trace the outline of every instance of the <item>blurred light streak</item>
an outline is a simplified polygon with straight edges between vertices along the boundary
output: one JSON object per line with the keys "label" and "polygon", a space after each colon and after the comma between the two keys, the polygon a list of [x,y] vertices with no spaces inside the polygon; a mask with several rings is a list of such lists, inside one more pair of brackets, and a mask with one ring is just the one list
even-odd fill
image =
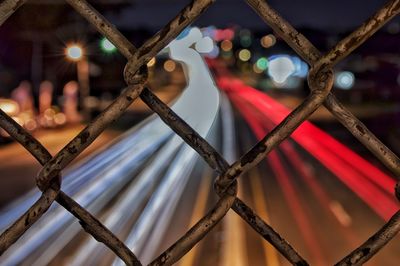
{"label": "blurred light streak", "polygon": [[[264,196],[268,193],[263,191],[263,186],[261,182],[261,176],[258,168],[252,171],[250,175],[249,182],[251,187],[254,205],[255,205],[255,210],[260,217],[264,219],[266,223],[271,224],[271,221],[269,215],[268,207],[266,203],[268,199]],[[263,249],[267,266],[278,266],[280,265],[278,253],[276,249],[270,243],[266,241],[262,241]]]}
{"label": "blurred light streak", "polygon": [[[391,194],[396,181],[387,175],[326,133],[310,123],[306,121],[290,136],[331,171],[366,203],[380,216],[386,220],[398,209],[398,204]],[[264,113],[268,113],[268,118],[272,120],[274,124],[278,124],[289,114],[289,110],[270,97],[250,87],[245,85],[239,80],[232,81],[221,78],[220,87],[233,90],[256,106],[262,109]],[[228,84],[231,84],[229,89]]]}
{"label": "blurred light streak", "polygon": [[[240,266],[247,265],[249,261],[246,249],[246,241],[244,227],[246,225],[239,215],[231,211],[227,213],[223,220],[223,232],[224,238],[221,251],[221,257],[219,265],[222,266]],[[221,109],[222,131],[222,154],[228,163],[232,163],[237,159],[236,144],[236,135],[233,111],[230,103],[226,97],[221,97]],[[238,179],[238,197],[243,199],[243,188],[242,179]]]}
{"label": "blurred light streak", "polygon": [[[177,203],[180,198],[187,183],[191,175],[190,175],[198,158],[196,152],[190,147],[186,145],[177,155],[171,163],[171,165],[160,184],[152,196],[135,225],[130,232],[125,242],[128,247],[132,249],[135,254],[140,254],[139,257],[143,263],[148,264],[151,260],[152,256],[160,243],[161,235],[162,237],[172,217]],[[123,263],[119,258],[113,265],[123,265]],[[153,238],[149,236],[152,234]],[[146,248],[148,250],[142,250]]]}
{"label": "blurred light streak", "polygon": [[[151,165],[143,170],[118,198],[117,202],[113,206],[108,213],[102,217],[103,223],[110,230],[116,234],[119,235],[136,212],[140,211],[140,206],[145,203],[152,191],[157,185],[161,177],[162,172],[169,164],[170,158],[180,146],[175,137],[167,143],[157,154]],[[71,264],[74,265],[85,265],[89,264],[87,260],[100,258],[92,254],[96,254],[95,249],[100,247],[97,241],[90,237],[81,245],[78,251],[75,255]]]}
{"label": "blurred light streak", "polygon": [[[282,189],[285,198],[293,215],[293,217],[296,221],[296,223],[308,249],[313,257],[317,265],[327,265],[322,252],[319,241],[316,238],[310,221],[306,213],[310,213],[306,204],[302,204],[302,201],[298,195],[296,190],[290,179],[290,174],[286,171],[276,150],[272,150],[267,157],[267,161],[275,175],[276,178]],[[242,114],[256,136],[260,140],[264,137],[266,132],[262,127],[262,125],[255,120],[251,113],[247,112],[242,112]],[[234,103],[238,105],[240,111],[243,108],[238,101],[238,97]],[[233,95],[232,99],[237,96]]]}
{"label": "blurred light streak", "polygon": [[[63,189],[68,195],[73,195],[84,185],[98,176],[104,175],[110,169],[114,167],[113,161],[116,164],[127,155],[122,156],[132,150],[136,151],[134,158],[138,159],[149,155],[170,135],[172,135],[172,131],[168,135],[162,134],[158,135],[155,131],[151,132],[149,130],[152,126],[158,128],[163,123],[160,121],[156,124],[149,122],[155,118],[153,117],[146,121],[147,124],[143,123],[130,130],[111,144],[98,151],[96,154],[85,159],[78,164],[66,170],[63,179]],[[32,191],[11,203],[0,212],[0,231],[2,231],[30,207],[41,194],[37,189],[33,189]],[[150,139],[154,137],[154,141]],[[53,209],[55,205],[51,207]]]}
{"label": "blurred light streak", "polygon": [[352,220],[349,214],[348,214],[340,203],[336,201],[332,201],[330,205],[330,208],[333,213],[334,213],[338,220],[343,226],[347,227],[351,225],[352,221]]}
{"label": "blurred light streak", "polygon": [[[288,160],[298,172],[300,176],[312,191],[317,200],[322,206],[324,211],[333,217],[335,221],[340,223],[339,229],[346,240],[349,244],[349,247],[357,246],[360,241],[353,231],[346,228],[350,223],[344,224],[342,219],[343,215],[339,217],[337,211],[332,209],[332,202],[337,202],[329,198],[326,192],[318,182],[315,176],[310,169],[311,165],[307,166],[307,165],[293,146],[289,140],[285,140],[277,148],[283,152]],[[233,100],[247,120],[251,120],[259,129],[264,128],[263,136],[272,130],[274,125],[273,123],[269,121],[268,116],[250,102],[247,102],[241,98],[238,98],[231,94]],[[351,221],[351,219],[348,215],[346,221]],[[344,209],[341,213],[345,213]]]}
{"label": "blurred light streak", "polygon": [[[205,215],[207,208],[207,204],[212,186],[212,172],[208,167],[202,175],[199,187],[199,191],[194,202],[193,211],[187,230],[189,230],[198,221]],[[181,266],[190,266],[194,265],[195,260],[199,252],[202,242],[196,245],[177,263]]]}
{"label": "blurred light streak", "polygon": [[[92,213],[96,213],[131,179],[137,169],[146,157],[152,153],[157,146],[157,141],[153,140],[155,144],[153,149],[145,144],[143,150],[137,149],[133,153],[128,153],[120,160],[115,161],[112,168],[108,167],[105,171],[99,171],[92,177],[92,181],[78,187],[72,193],[74,199],[84,207],[89,209]],[[58,232],[68,228],[76,219],[62,208],[55,205],[38,221],[23,237],[23,241],[19,242],[11,247],[0,259],[1,263],[7,265],[14,265],[29,257],[31,253],[39,248],[44,248],[44,243],[51,238]],[[48,260],[52,258],[51,255],[57,253],[64,245],[57,245],[54,241],[46,250],[44,258]],[[67,235],[63,238],[58,239],[65,244],[81,229],[77,223],[74,233]],[[146,156],[143,159],[143,152]],[[51,250],[55,248],[57,252]]]}
{"label": "blurred light streak", "polygon": [[[120,225],[125,221],[132,219],[132,213],[143,205],[157,184],[162,170],[169,166],[169,171],[164,180],[161,176],[163,186],[156,188],[156,193],[147,205],[136,227],[140,229],[141,233],[149,232],[150,225],[154,223],[157,217],[151,215],[156,211],[166,219],[170,219],[167,212],[162,211],[160,203],[165,203],[171,213],[174,208],[195,161],[196,154],[188,145],[181,149],[183,142],[178,136],[174,135],[155,157],[153,163],[147,166],[140,176],[135,178],[134,172],[148,156],[171,136],[171,130],[159,118],[144,121],[137,131],[129,131],[119,143],[110,146],[107,151],[99,154],[76,169],[64,180],[63,189],[82,205],[94,214],[98,213],[128,183],[133,180],[127,192],[119,199],[123,201],[107,219],[105,224],[113,231],[120,229]],[[201,136],[206,137],[215,121],[219,107],[219,93],[201,56],[195,51],[189,47],[182,47],[191,40],[174,41],[168,46],[170,51],[174,51],[172,58],[183,62],[183,68],[190,80],[187,87],[171,108],[196,130]],[[30,264],[47,264],[80,230],[75,218],[61,208],[54,204],[51,209],[24,235],[22,240],[15,244],[0,258],[0,262],[6,265],[14,265],[27,259]],[[92,245],[89,239],[89,244],[84,244],[75,260],[77,262],[86,257],[94,258]],[[10,208],[1,215],[7,218],[7,224],[15,219],[9,217],[26,209],[20,207],[16,208]],[[201,44],[197,42],[195,47],[205,52],[209,47],[207,38],[203,38]],[[18,202],[22,205],[29,205],[37,195],[31,194]],[[200,30],[191,28],[187,37],[201,37]],[[143,151],[147,156],[138,158],[137,142],[142,145]],[[173,154],[179,149],[181,150],[175,164],[170,164],[174,158]],[[46,249],[46,252],[39,255],[32,256],[32,252],[40,253],[39,249]],[[183,56],[184,52],[191,54],[188,58]],[[170,197],[170,193],[175,193],[176,197]],[[186,163],[183,168],[179,161]],[[139,244],[144,245],[147,241],[143,241]],[[131,240],[132,235],[128,239],[128,244]],[[207,108],[203,109],[206,102]],[[154,144],[154,149],[149,148]],[[94,247],[98,246],[96,241]]]}

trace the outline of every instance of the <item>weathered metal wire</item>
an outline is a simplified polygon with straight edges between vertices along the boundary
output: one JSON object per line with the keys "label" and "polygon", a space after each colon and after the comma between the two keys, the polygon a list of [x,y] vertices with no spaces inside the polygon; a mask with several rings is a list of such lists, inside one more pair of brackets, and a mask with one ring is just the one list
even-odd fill
{"label": "weathered metal wire", "polygon": [[[236,162],[231,165],[205,140],[148,89],[144,87],[147,77],[146,63],[158,53],[186,27],[199,17],[215,0],[193,0],[174,18],[163,28],[138,49],[131,43],[109,22],[85,0],[66,0],[77,12],[113,43],[127,60],[127,64],[123,73],[127,86],[116,100],[59,152],[53,157],[38,141],[6,114],[0,110],[0,126],[29,151],[43,166],[36,179],[37,185],[42,191],[41,197],[16,221],[0,237],[0,254],[11,245],[56,201],[77,218],[85,231],[107,246],[128,265],[142,265],[130,249],[91,214],[61,190],[61,171],[84,150],[113,122],[121,116],[132,102],[139,97],[177,134],[201,156],[219,176],[215,182],[215,189],[220,198],[216,205],[182,237],[153,261],[150,265],[170,265],[179,260],[219,222],[231,208],[265,239],[270,243],[293,265],[309,265],[270,225],[262,220],[256,213],[237,197],[237,178],[260,162],[272,150],[284,140],[316,110],[323,104],[345,127],[398,177],[400,173],[400,159],[375,136],[348,110],[331,93],[334,65],[347,56],[390,20],[400,12],[400,0],[389,1],[361,26],[337,44],[334,48],[324,55],[306,38],[277,13],[265,0],[245,0],[271,28],[312,67],[307,79],[311,90],[309,96],[275,128]],[[400,212],[397,212],[387,223],[362,245],[340,261],[337,265],[358,265],[367,261],[396,235],[400,229]],[[3,0],[0,4],[0,26],[26,1],[24,0]]]}

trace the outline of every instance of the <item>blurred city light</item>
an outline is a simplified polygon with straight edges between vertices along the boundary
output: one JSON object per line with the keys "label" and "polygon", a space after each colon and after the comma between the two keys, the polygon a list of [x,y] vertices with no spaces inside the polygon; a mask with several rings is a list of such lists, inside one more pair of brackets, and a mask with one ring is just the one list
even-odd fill
{"label": "blurred city light", "polygon": [[295,71],[295,66],[293,62],[289,56],[284,55],[280,55],[278,56],[274,56],[269,59],[268,73],[271,78],[272,78],[274,82],[281,84],[285,82],[289,76],[293,74]]}
{"label": "blurred city light", "polygon": [[156,58],[154,56],[147,64],[148,67],[150,67],[154,66],[156,62]]}
{"label": "blurred city light", "polygon": [[253,65],[253,71],[258,74],[264,73],[262,72],[265,70],[260,69],[257,65],[257,63]]}
{"label": "blurred city light", "polygon": [[215,37],[213,39],[216,41],[228,40],[232,40],[234,37],[234,31],[232,29],[226,28],[228,29],[214,29],[213,34],[211,34]]}
{"label": "blurred city light", "polygon": [[353,73],[348,71],[342,71],[344,72],[340,72],[336,75],[335,82],[335,86],[339,88],[347,90],[347,89],[351,89],[354,86],[355,78]]}
{"label": "blurred city light", "polygon": [[233,46],[232,42],[228,40],[225,40],[221,42],[221,46],[220,44],[222,50],[227,52],[228,51],[232,50]]}
{"label": "blurred city light", "polygon": [[239,52],[238,56],[240,60],[245,62],[249,60],[250,60],[251,56],[251,52],[247,49],[243,49]]}
{"label": "blurred city light", "polygon": [[221,54],[222,58],[226,59],[230,59],[233,55],[232,51],[226,51],[228,52],[223,51]]}
{"label": "blurred city light", "polygon": [[256,63],[256,66],[261,70],[266,70],[268,67],[268,60],[264,57],[262,57],[258,59]]}
{"label": "blurred city light", "polygon": [[0,109],[7,114],[11,116],[17,115],[19,112],[19,108],[18,103],[12,100],[8,99],[0,99]]}
{"label": "blurred city light", "polygon": [[211,51],[205,54],[206,56],[210,58],[214,58],[218,57],[218,56],[220,52],[219,47],[216,45],[214,45]]}
{"label": "blurred city light", "polygon": [[269,34],[265,36],[261,38],[261,39],[260,43],[262,47],[267,48],[271,47],[272,46],[276,43],[276,39],[274,35],[273,34]]}
{"label": "blurred city light", "polygon": [[291,59],[295,67],[295,73],[294,71],[293,75],[299,77],[304,78],[307,76],[309,68],[307,64],[298,57],[296,56],[292,56]]}
{"label": "blurred city light", "polygon": [[251,31],[247,29],[243,29],[239,31],[240,42],[241,46],[246,47],[246,48],[251,46],[252,42],[252,40]]}
{"label": "blurred city light", "polygon": [[[203,36],[207,36],[215,40],[216,38],[216,27],[214,26],[209,26],[202,29]],[[187,32],[186,33],[187,35]]]}
{"label": "blurred city light", "polygon": [[172,60],[166,60],[164,63],[164,69],[168,72],[172,72],[174,71],[176,67],[176,63]]}
{"label": "blurred city light", "polygon": [[70,60],[77,61],[81,59],[83,55],[83,51],[80,45],[76,44],[75,44],[68,46],[66,49],[66,55]]}
{"label": "blurred city light", "polygon": [[102,50],[103,51],[107,53],[112,53],[116,51],[117,50],[113,43],[111,43],[108,39],[104,37],[101,41],[100,44],[100,46]]}

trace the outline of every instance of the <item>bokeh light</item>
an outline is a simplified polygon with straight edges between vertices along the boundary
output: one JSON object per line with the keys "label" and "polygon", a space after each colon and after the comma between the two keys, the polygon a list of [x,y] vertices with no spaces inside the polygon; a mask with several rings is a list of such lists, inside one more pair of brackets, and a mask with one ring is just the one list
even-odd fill
{"label": "bokeh light", "polygon": [[100,43],[101,47],[102,50],[107,53],[112,53],[116,51],[117,50],[113,43],[110,42],[107,38],[103,38]]}
{"label": "bokeh light", "polygon": [[344,72],[340,72],[336,75],[335,82],[335,86],[342,89],[350,89],[354,86],[355,78],[353,73],[348,71],[342,71]]}
{"label": "bokeh light", "polygon": [[257,65],[257,63],[253,65],[253,71],[258,74],[264,73],[262,72],[265,70],[260,69]]}
{"label": "bokeh light", "polygon": [[243,49],[239,52],[238,56],[241,61],[246,62],[249,60],[250,60],[251,56],[251,52],[247,49]]}
{"label": "bokeh light", "polygon": [[166,60],[164,63],[164,69],[168,72],[172,72],[174,71],[176,67],[176,63],[172,60]]}
{"label": "bokeh light", "polygon": [[266,70],[268,67],[268,60],[264,57],[262,57],[258,59],[256,63],[256,66],[261,70]]}
{"label": "bokeh light", "polygon": [[269,34],[267,35],[263,37],[262,37],[260,42],[262,47],[266,48],[270,48],[271,46],[275,45],[276,41],[276,39],[274,35],[273,34]]}
{"label": "bokeh light", "polygon": [[282,55],[280,56],[271,57],[269,60],[268,75],[272,78],[274,82],[279,83],[281,84],[285,82],[289,76],[293,74],[295,70],[295,66],[289,56]]}
{"label": "bokeh light", "polygon": [[226,52],[232,50],[233,46],[232,42],[228,40],[225,40],[221,42],[221,46],[220,44],[222,50]]}
{"label": "bokeh light", "polygon": [[148,67],[153,67],[154,66],[156,62],[156,58],[154,56],[147,64]]}

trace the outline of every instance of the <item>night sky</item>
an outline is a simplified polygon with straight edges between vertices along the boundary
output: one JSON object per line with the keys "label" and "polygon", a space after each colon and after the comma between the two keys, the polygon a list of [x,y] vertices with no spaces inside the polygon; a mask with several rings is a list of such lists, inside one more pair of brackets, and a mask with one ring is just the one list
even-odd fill
{"label": "night sky", "polygon": [[[270,0],[270,5],[283,15],[287,20],[297,27],[306,27],[328,31],[329,30],[341,31],[350,30],[359,25],[369,17],[380,7],[384,5],[387,1],[379,0],[338,0],[332,1],[310,0]],[[156,30],[159,29],[178,13],[189,1],[185,0],[137,0],[133,7],[125,9],[122,13],[117,16],[110,16],[110,19],[118,26],[124,28],[128,28],[149,27]],[[206,11],[195,24],[201,26],[215,25],[221,27],[228,26],[233,24],[254,29],[262,29],[266,27],[262,21],[255,13],[243,0],[217,0],[215,4]]]}

